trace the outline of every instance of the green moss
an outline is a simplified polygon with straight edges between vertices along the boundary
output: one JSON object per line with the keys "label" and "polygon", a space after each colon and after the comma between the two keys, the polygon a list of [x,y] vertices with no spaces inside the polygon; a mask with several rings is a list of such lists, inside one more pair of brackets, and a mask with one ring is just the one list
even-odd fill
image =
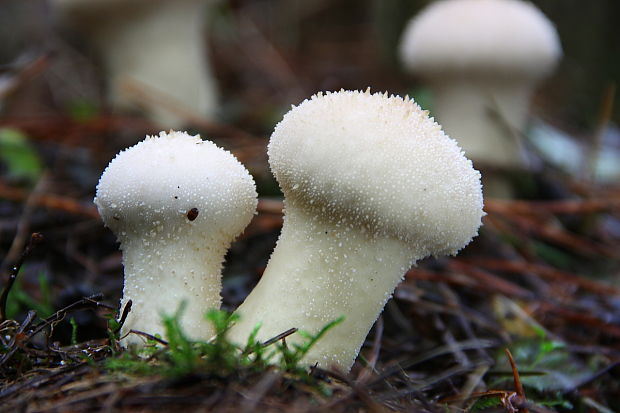
{"label": "green moss", "polygon": [[[152,340],[141,349],[131,348],[112,357],[105,362],[105,367],[111,371],[139,375],[158,375],[173,378],[177,378],[192,374],[199,374],[223,378],[242,374],[259,373],[275,367],[289,374],[296,380],[311,381],[310,372],[301,362],[302,358],[326,332],[342,321],[341,317],[328,324],[316,334],[299,331],[295,332],[305,339],[301,343],[288,345],[284,339],[263,343],[256,339],[260,326],[253,330],[244,346],[238,346],[227,339],[227,331],[239,319],[238,315],[216,310],[212,310],[206,313],[205,317],[214,327],[216,334],[210,341],[195,341],[187,337],[180,325],[179,320],[184,310],[182,305],[175,314],[162,316],[167,346]],[[118,325],[111,321],[111,340],[119,339],[113,332],[118,330]]]}

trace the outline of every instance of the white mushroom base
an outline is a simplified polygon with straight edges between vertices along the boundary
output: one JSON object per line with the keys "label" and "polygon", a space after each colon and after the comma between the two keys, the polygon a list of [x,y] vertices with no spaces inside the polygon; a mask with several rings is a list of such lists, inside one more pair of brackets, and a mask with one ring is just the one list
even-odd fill
{"label": "white mushroom base", "polygon": [[[293,327],[315,334],[330,322],[344,315],[344,321],[331,329],[309,352],[303,360],[306,365],[317,364],[324,368],[335,367],[345,371],[350,369],[370,329],[405,273],[411,266],[414,253],[402,242],[395,239],[373,238],[360,228],[359,223],[337,224],[329,223],[297,209],[287,208],[283,229],[266,271],[256,287],[237,311],[242,319],[229,331],[229,339],[243,345],[256,325],[261,324],[257,338],[263,342]],[[303,341],[297,333],[286,338],[287,343]]]}

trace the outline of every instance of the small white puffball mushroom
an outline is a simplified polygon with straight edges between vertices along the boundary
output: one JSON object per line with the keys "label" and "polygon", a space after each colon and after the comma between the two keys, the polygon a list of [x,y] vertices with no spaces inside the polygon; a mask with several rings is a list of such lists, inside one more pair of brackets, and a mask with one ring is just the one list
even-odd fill
{"label": "small white puffball mushroom", "polygon": [[[458,147],[424,111],[410,99],[358,91],[343,91],[316,95],[290,110],[275,128],[268,147],[269,164],[285,196],[285,216],[281,235],[261,280],[237,311],[242,319],[230,330],[229,338],[243,344],[253,328],[260,323],[258,339],[265,340],[294,327],[316,334],[328,322],[344,316],[344,321],[329,331],[310,351],[303,360],[305,364],[350,369],[368,332],[404,274],[416,261],[429,255],[455,254],[475,236],[481,223],[483,201],[479,174]],[[287,338],[288,343],[300,339],[294,335]]]}
{"label": "small white puffball mushroom", "polygon": [[[125,278],[121,308],[131,299],[132,307],[121,332],[125,334],[133,329],[152,334],[165,334],[160,321],[162,313],[173,314],[184,301],[186,305],[180,325],[191,338],[207,340],[213,335],[212,327],[204,318],[206,310],[220,308],[221,269],[225,254],[234,238],[242,232],[255,213],[257,198],[254,181],[242,164],[230,153],[209,142],[183,132],[172,132],[150,137],[119,153],[105,169],[97,186],[95,203],[104,222],[117,236],[123,256]],[[144,342],[138,336],[130,334],[123,341],[124,345]]]}
{"label": "small white puffball mushroom", "polygon": [[431,4],[411,20],[402,37],[400,48],[400,56],[406,68],[428,82],[434,93],[434,115],[450,136],[457,140],[467,155],[478,166],[509,168],[524,166],[521,150],[514,132],[523,130],[526,121],[530,96],[535,86],[553,70],[562,54],[561,46],[555,27],[534,4],[519,0],[440,0]]}
{"label": "small white puffball mushroom", "polygon": [[[217,93],[215,83],[210,68],[206,49],[205,22],[207,15],[207,5],[212,0],[52,0],[54,7],[61,20],[84,35],[100,56],[106,73],[109,101],[115,108],[141,110],[156,123],[167,128],[181,127],[187,120],[185,116],[213,116],[216,110]],[[176,110],[182,111],[186,114],[181,116]]]}

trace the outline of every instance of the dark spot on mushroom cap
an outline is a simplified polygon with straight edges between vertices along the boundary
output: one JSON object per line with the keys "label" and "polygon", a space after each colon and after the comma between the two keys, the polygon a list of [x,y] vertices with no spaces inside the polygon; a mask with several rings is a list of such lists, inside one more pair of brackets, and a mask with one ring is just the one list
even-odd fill
{"label": "dark spot on mushroom cap", "polygon": [[189,210],[186,215],[188,220],[190,221],[194,221],[197,217],[199,213],[199,211],[197,208],[193,208]]}

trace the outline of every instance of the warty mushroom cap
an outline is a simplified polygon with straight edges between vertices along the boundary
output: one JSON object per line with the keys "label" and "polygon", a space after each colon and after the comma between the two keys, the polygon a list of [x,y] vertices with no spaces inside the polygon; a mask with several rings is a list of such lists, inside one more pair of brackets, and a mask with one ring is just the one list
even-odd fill
{"label": "warty mushroom cap", "polygon": [[475,74],[484,75],[491,72],[499,75],[524,77],[536,80],[544,77],[552,71],[562,54],[561,44],[555,27],[540,10],[529,2],[518,0],[441,0],[431,4],[410,21],[403,35],[399,50],[402,61],[409,70],[420,75],[436,76],[442,72]]}
{"label": "warty mushroom cap", "polygon": [[180,232],[179,228],[183,225],[184,231],[194,232],[199,236],[206,228],[228,241],[241,233],[255,212],[257,202],[255,186],[252,178],[244,167],[231,153],[220,148],[212,142],[202,140],[199,135],[191,136],[184,132],[162,132],[157,136],[151,136],[118,154],[110,163],[103,173],[98,185],[95,201],[104,222],[118,237],[121,242],[128,237],[139,236],[147,240],[169,230]]}
{"label": "warty mushroom cap", "polygon": [[384,237],[401,241],[411,246],[415,260],[430,255],[455,254],[475,236],[481,224],[483,202],[479,173],[465,157],[455,141],[447,136],[433,119],[412,100],[384,94],[355,91],[342,91],[334,93],[320,93],[289,111],[274,130],[268,148],[270,166],[285,196],[287,205],[320,212],[322,218],[335,225],[360,227],[372,237]]}

